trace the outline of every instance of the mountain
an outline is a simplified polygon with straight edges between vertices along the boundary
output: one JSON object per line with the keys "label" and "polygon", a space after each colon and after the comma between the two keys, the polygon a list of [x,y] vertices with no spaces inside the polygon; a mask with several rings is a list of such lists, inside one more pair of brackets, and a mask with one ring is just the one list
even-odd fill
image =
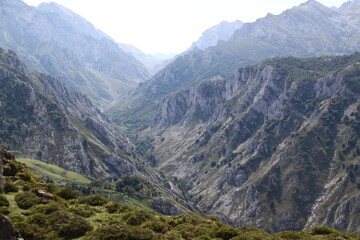
{"label": "mountain", "polygon": [[146,67],[148,71],[151,76],[155,75],[158,71],[165,67],[169,62],[168,60],[174,57],[173,55],[167,56],[161,56],[146,54],[142,52],[142,51],[131,45],[122,43],[119,43],[118,46],[124,51],[131,54],[140,62]]}
{"label": "mountain", "polygon": [[192,49],[197,48],[201,50],[204,50],[209,47],[216,46],[219,41],[227,41],[231,38],[235,31],[236,31],[242,27],[243,23],[243,22],[237,20],[233,22],[222,21],[221,23],[206,30],[199,39],[199,40],[193,43],[189,50],[194,50]]}
{"label": "mountain", "polygon": [[152,119],[150,127],[142,131],[138,136],[139,144],[150,143],[145,154],[152,157],[152,165],[183,191],[187,199],[207,214],[216,215],[226,222],[238,226],[246,224],[265,228],[271,232],[307,229],[317,225],[325,225],[349,232],[360,233],[360,188],[359,184],[360,168],[360,77],[360,53],[347,56],[300,59],[292,57],[270,59],[256,65],[241,68],[228,78],[209,80],[190,88],[179,91],[164,99],[160,104],[161,113]]}
{"label": "mountain", "polygon": [[146,67],[129,54],[121,50],[115,42],[84,19],[67,9],[55,3],[43,3],[36,7],[31,7],[19,0],[0,2],[0,46],[6,49],[10,49],[18,53],[20,58],[34,70],[53,75],[66,84],[69,88],[83,92],[88,96],[98,105],[103,105],[111,101],[120,94],[136,87],[138,83],[146,80],[149,76]]}
{"label": "mountain", "polygon": [[19,59],[14,52],[0,49],[0,141],[19,155],[25,157],[30,157],[54,164],[72,171],[78,172],[94,178],[110,179],[132,174],[138,172],[137,167],[139,160],[131,151],[132,145],[128,141],[98,109],[93,106],[89,99],[82,94],[70,90],[62,83],[51,76],[32,71],[23,63]]}
{"label": "mountain", "polygon": [[360,8],[360,1],[358,0],[353,0],[351,1],[346,2],[338,9],[341,11],[357,10]]}
{"label": "mountain", "polygon": [[166,97],[180,90],[193,86],[206,80],[224,78],[239,67],[256,63],[269,57],[284,56],[297,56],[306,57],[313,56],[336,55],[348,53],[352,53],[360,48],[360,29],[358,28],[360,19],[360,11],[349,13],[345,11],[335,11],[312,0],[298,6],[287,10],[279,15],[268,14],[266,17],[259,19],[255,22],[243,24],[241,28],[237,30],[229,41],[221,41],[215,46],[202,51],[198,49],[180,55],[167,66],[148,81],[142,84],[127,97],[123,99],[110,110],[110,116],[116,123],[124,125],[131,129],[143,129],[148,127],[152,118],[159,114],[161,110],[160,102],[162,98]]}

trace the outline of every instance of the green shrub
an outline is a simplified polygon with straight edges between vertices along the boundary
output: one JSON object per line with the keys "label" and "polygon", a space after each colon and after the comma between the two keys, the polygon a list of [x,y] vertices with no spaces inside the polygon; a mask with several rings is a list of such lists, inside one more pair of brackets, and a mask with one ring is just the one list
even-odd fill
{"label": "green shrub", "polygon": [[16,202],[19,207],[19,208],[24,209],[28,209],[33,206],[37,204],[40,199],[37,195],[31,192],[22,192],[24,193],[20,193],[16,194],[15,199]]}
{"label": "green shrub", "polygon": [[31,224],[22,222],[16,224],[16,229],[18,229],[22,237],[27,240],[47,240],[51,239],[52,240],[62,240],[58,237],[57,233],[41,226],[39,226],[36,224]]}
{"label": "green shrub", "polygon": [[142,224],[143,229],[144,228],[153,230],[155,232],[164,234],[165,233],[169,230],[169,226],[165,223],[160,221],[148,221]]}
{"label": "green shrub", "polygon": [[8,163],[6,163],[3,167],[3,175],[6,176],[15,176],[20,169],[18,164],[14,161],[8,161]]}
{"label": "green shrub", "polygon": [[27,222],[31,224],[35,224],[40,226],[44,226],[47,225],[47,216],[43,214],[39,213],[36,213],[28,217]]}
{"label": "green shrub", "polygon": [[73,238],[77,238],[83,236],[87,232],[91,230],[92,228],[91,224],[86,220],[79,216],[73,214],[69,212],[57,211],[56,211],[47,216],[47,221],[48,227],[55,231],[59,234],[59,236],[63,237],[66,239]]}
{"label": "green shrub", "polygon": [[9,202],[5,196],[0,194],[0,207],[6,206],[4,207],[9,207],[10,203]]}
{"label": "green shrub", "polygon": [[110,202],[106,204],[105,207],[106,208],[108,213],[115,213],[118,209],[119,211],[120,204],[115,202]]}
{"label": "green shrub", "polygon": [[32,210],[33,213],[39,213],[47,215],[60,210],[64,207],[59,204],[60,203],[55,202],[51,202],[45,205],[40,205],[34,206],[34,208]]}
{"label": "green shrub", "polygon": [[316,227],[311,230],[311,234],[314,235],[326,235],[334,233],[337,233],[338,231],[332,228],[327,227],[323,226],[319,227]]}
{"label": "green shrub", "polygon": [[133,176],[126,176],[119,180],[115,185],[116,191],[120,192],[129,193],[127,194],[133,193],[137,191],[140,191],[143,187],[142,183],[141,182],[141,178],[135,175],[131,175]]}
{"label": "green shrub", "polygon": [[87,204],[93,206],[102,206],[109,202],[109,201],[101,196],[97,195],[90,195],[92,196],[87,196],[79,198],[79,201],[77,201],[81,204]]}
{"label": "green shrub", "polygon": [[299,240],[302,239],[306,239],[310,238],[308,234],[301,232],[289,231],[285,231],[283,232],[278,233],[274,236],[280,237],[282,239]]}
{"label": "green shrub", "polygon": [[137,210],[130,212],[123,215],[123,219],[125,220],[127,224],[134,226],[138,226],[145,222],[147,220],[151,219],[151,215],[145,211],[141,210]]}
{"label": "green shrub", "polygon": [[32,178],[32,175],[30,171],[26,169],[21,169],[17,174],[18,177],[22,180],[28,182],[30,182]]}
{"label": "green shrub", "polygon": [[34,188],[39,187],[35,184],[31,183],[25,183],[27,184],[23,185],[23,191],[28,191]]}
{"label": "green shrub", "polygon": [[70,238],[78,238],[85,235],[85,234],[93,228],[89,222],[82,218],[78,216],[71,217],[65,224],[61,224],[60,228],[58,229],[59,235],[67,239]]}
{"label": "green shrub", "polygon": [[69,188],[63,188],[65,189],[61,189],[57,194],[59,196],[64,199],[68,200],[72,199],[76,199],[77,197],[77,193],[73,190]]}
{"label": "green shrub", "polygon": [[215,232],[215,236],[224,240],[229,240],[234,237],[238,235],[239,235],[239,230],[235,228],[225,226],[223,227],[222,227]]}
{"label": "green shrub", "polygon": [[4,189],[5,193],[16,192],[20,191],[19,190],[17,186],[11,181],[6,181],[4,187]]}
{"label": "green shrub", "polygon": [[121,239],[126,240],[157,240],[162,239],[150,230],[141,228],[142,227],[126,226],[128,225],[115,224],[117,225],[113,225],[103,226],[98,228],[90,234],[89,235],[84,237],[84,240],[117,240]]}
{"label": "green shrub", "polygon": [[90,217],[94,215],[95,215],[96,211],[92,208],[89,206],[83,205],[85,206],[76,206],[70,209],[69,211],[79,216],[86,218]]}
{"label": "green shrub", "polygon": [[4,206],[0,207],[0,214],[7,215],[11,213],[11,212],[8,207]]}
{"label": "green shrub", "polygon": [[270,240],[274,239],[268,233],[264,233],[264,231],[251,231],[239,235],[231,239],[232,240]]}

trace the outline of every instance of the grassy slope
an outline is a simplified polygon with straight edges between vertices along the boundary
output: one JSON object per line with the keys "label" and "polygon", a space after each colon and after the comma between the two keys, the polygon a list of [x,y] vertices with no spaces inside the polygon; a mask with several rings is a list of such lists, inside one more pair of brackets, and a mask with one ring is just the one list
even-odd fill
{"label": "grassy slope", "polygon": [[[38,182],[36,177],[23,165],[12,160],[5,160],[4,167],[13,169],[15,171],[7,171],[6,179],[17,186],[18,192],[8,192],[1,195],[6,197],[10,203],[9,207],[3,207],[1,211],[8,210],[4,214],[8,215],[24,238],[28,240],[60,240],[64,239],[105,240],[117,239],[130,240],[228,240],[245,240],[264,239],[271,240],[308,239],[321,240],[344,239],[358,239],[356,235],[341,233],[333,229],[323,227],[314,229],[308,232],[284,232],[270,235],[261,229],[246,227],[235,228],[224,224],[213,218],[205,218],[196,216],[184,215],[173,217],[161,215],[154,212],[110,202],[100,197],[91,196],[68,200],[62,199],[60,191],[50,184]],[[35,189],[42,189],[47,192],[54,194],[55,198],[45,200],[34,195]],[[20,209],[21,203],[28,203],[35,199],[31,204],[30,208]],[[15,197],[23,195],[22,200]]]}
{"label": "grassy slope", "polygon": [[61,186],[65,186],[67,183],[72,184],[82,185],[86,185],[91,183],[91,180],[81,174],[66,170],[60,167],[50,164],[45,163],[38,160],[26,158],[17,158],[17,161],[26,164],[26,165],[35,175],[39,176],[45,180],[45,179],[49,179],[53,180],[56,185]]}

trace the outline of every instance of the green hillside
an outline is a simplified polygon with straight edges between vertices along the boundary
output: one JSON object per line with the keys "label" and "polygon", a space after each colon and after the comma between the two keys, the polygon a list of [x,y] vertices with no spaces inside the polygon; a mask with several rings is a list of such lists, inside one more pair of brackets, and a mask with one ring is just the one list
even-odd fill
{"label": "green hillside", "polygon": [[91,180],[81,174],[66,170],[60,167],[50,164],[45,163],[35,159],[23,158],[20,157],[16,160],[25,164],[34,174],[40,177],[44,180],[52,180],[56,185],[60,186],[64,186],[67,184],[86,185],[91,183]]}
{"label": "green hillside", "polygon": [[356,235],[342,233],[334,229],[323,227],[317,227],[305,232],[294,232],[290,231],[273,234],[269,234],[264,230],[252,227],[240,227],[236,228],[222,223],[214,217],[201,217],[189,215],[181,215],[172,217],[112,202],[100,196],[93,195],[82,197],[77,197],[75,192],[70,189],[58,189],[52,184],[42,182],[20,162],[3,158],[5,181],[4,194],[0,194],[0,213],[8,216],[23,238],[29,240],[58,240],[62,239],[105,240],[119,239],[126,240],[229,240],[266,239],[270,240],[295,239],[357,239]]}

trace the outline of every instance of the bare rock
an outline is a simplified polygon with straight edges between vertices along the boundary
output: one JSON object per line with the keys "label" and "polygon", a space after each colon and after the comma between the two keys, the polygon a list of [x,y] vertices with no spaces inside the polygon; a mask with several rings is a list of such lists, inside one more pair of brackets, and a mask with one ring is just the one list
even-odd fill
{"label": "bare rock", "polygon": [[15,230],[13,225],[10,219],[7,217],[0,214],[0,240],[23,240],[20,235],[18,231]]}
{"label": "bare rock", "polygon": [[162,214],[173,216],[180,214],[180,210],[169,200],[159,197],[153,199],[152,208],[153,206],[154,210]]}

